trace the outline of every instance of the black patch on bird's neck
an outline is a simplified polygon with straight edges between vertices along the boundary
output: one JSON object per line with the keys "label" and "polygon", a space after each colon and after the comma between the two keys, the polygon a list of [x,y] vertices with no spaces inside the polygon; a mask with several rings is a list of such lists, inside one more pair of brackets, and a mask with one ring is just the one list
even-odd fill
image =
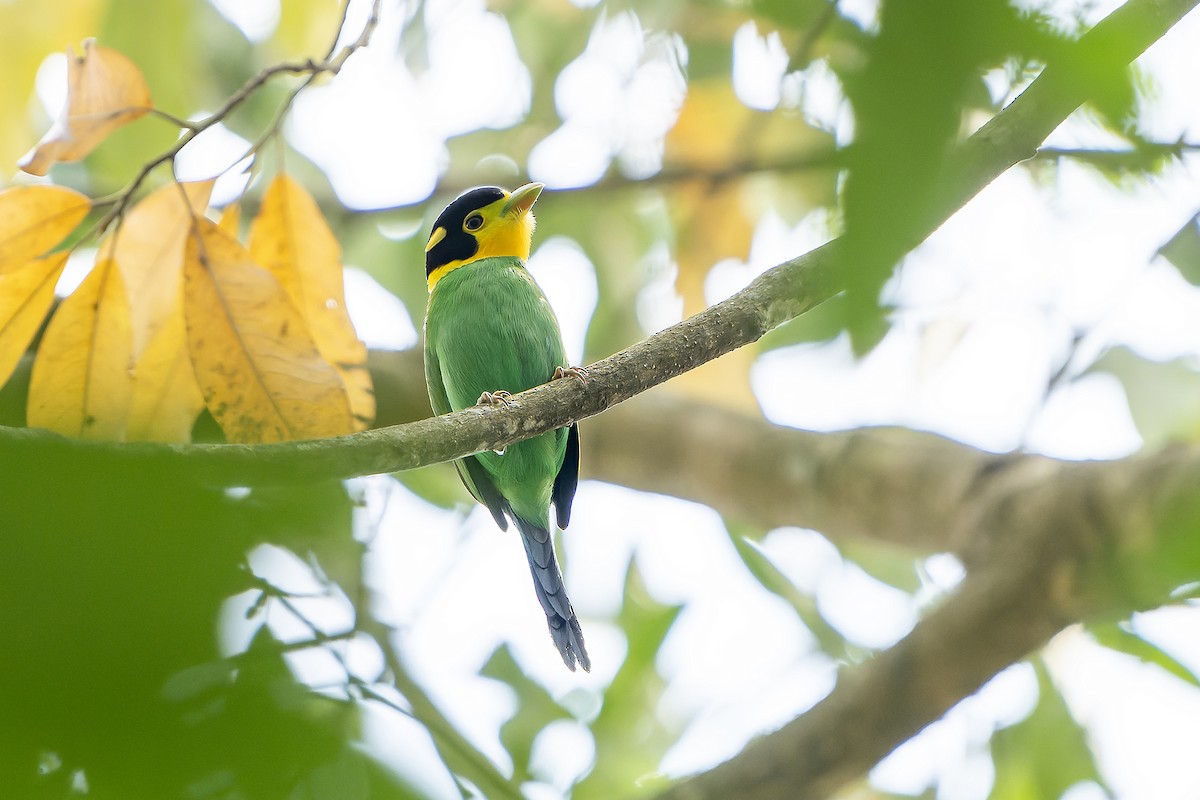
{"label": "black patch on bird's neck", "polygon": [[475,237],[463,229],[464,220],[472,212],[504,198],[504,191],[497,187],[480,187],[465,192],[447,206],[434,223],[433,231],[440,227],[445,229],[446,234],[440,242],[426,253],[426,269],[427,277],[440,267],[452,262],[471,258],[478,250],[478,243]]}

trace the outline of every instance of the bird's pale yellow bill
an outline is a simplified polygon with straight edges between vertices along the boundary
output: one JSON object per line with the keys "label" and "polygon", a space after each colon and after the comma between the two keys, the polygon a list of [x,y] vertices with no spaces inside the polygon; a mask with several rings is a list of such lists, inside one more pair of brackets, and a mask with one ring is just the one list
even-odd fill
{"label": "bird's pale yellow bill", "polygon": [[433,231],[425,248],[425,252],[427,253],[431,250],[440,242],[444,239],[447,234],[445,227],[438,227]]}

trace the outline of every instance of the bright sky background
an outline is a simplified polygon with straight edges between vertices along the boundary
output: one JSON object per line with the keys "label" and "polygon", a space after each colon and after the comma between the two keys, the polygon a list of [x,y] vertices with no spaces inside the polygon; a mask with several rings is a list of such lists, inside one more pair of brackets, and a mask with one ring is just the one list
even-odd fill
{"label": "bright sky background", "polygon": [[[1093,374],[1041,400],[1047,377],[1058,369],[1076,332],[1085,332],[1080,359],[1122,343],[1152,358],[1200,357],[1200,294],[1154,253],[1200,206],[1200,161],[1191,155],[1164,179],[1121,191],[1085,168],[1065,164],[1055,186],[1039,185],[1023,170],[1003,175],[914,254],[888,290],[899,307],[891,333],[869,356],[855,362],[846,341],[772,351],[754,367],[753,385],[769,420],[821,431],[888,422],[937,431],[991,451],[1023,449],[1064,458],[1117,458],[1142,444],[1117,380]],[[361,513],[361,535],[373,541],[372,580],[386,601],[377,613],[398,626],[413,669],[454,721],[503,766],[508,763],[496,731],[515,706],[510,690],[475,673],[499,641],[510,641],[521,666],[585,718],[624,658],[624,639],[605,619],[619,610],[625,563],[634,553],[651,593],[659,602],[687,604],[660,654],[658,668],[672,683],[658,713],[692,725],[661,767],[671,775],[699,769],[734,754],[751,735],[776,727],[818,702],[832,687],[836,670],[783,602],[765,593],[740,565],[719,517],[703,506],[592,482],[581,485],[565,546],[566,576],[595,664],[592,674],[566,672],[548,638],[520,546],[478,508],[465,515],[431,507],[388,478],[355,482],[369,501]],[[503,18],[487,11],[483,0],[428,0],[430,70],[414,77],[393,52],[402,14],[388,1],[374,46],[355,56],[337,79],[300,96],[287,129],[294,144],[325,170],[343,203],[360,209],[421,201],[447,165],[443,137],[483,126],[502,128],[519,120],[530,101],[530,79]],[[684,89],[673,61],[686,61],[679,39],[643,29],[632,12],[603,15],[586,50],[560,77],[555,96],[563,124],[530,154],[529,176],[557,187],[586,185],[615,161],[630,175],[652,174],[661,163],[662,137],[673,121]],[[1200,692],[1068,630],[1046,650],[1053,674],[1096,746],[1105,776],[1125,800],[1167,800],[1200,797],[1200,761],[1193,753]],[[987,741],[993,729],[1022,720],[1036,701],[1036,679],[1030,666],[1017,664],[883,762],[870,778],[882,790],[918,793],[936,782],[941,800],[983,800],[992,784]],[[952,558],[936,556],[925,564],[928,585],[915,601],[844,562],[828,542],[813,532],[783,528],[762,541],[766,552],[799,587],[814,592],[827,618],[855,644],[882,649],[905,635],[920,608],[954,586],[962,573]],[[1150,136],[1169,142],[1200,132],[1200,16],[1192,14],[1140,61],[1158,87],[1146,117]],[[530,266],[559,314],[571,354],[578,361],[597,292],[592,264],[572,241],[541,236]],[[757,229],[748,264],[724,263],[708,281],[709,301],[719,301],[771,266],[817,245],[830,235],[819,212],[793,228],[770,216]],[[456,796],[448,775],[430,768],[436,758],[424,733],[399,714],[371,712],[369,747],[399,763],[439,798]],[[762,109],[779,104],[786,56],[749,23],[738,34],[732,79],[742,101]],[[361,272],[351,269],[347,279],[356,321],[371,346],[411,347],[419,324]],[[582,726],[561,722],[541,736],[537,755],[547,784],[530,797],[553,798],[590,765],[591,740]],[[1179,606],[1137,616],[1137,629],[1200,674],[1200,612]],[[816,65],[802,78],[803,111],[845,141],[851,122],[830,72]],[[246,144],[219,126],[181,158],[180,173],[200,179],[241,152]],[[211,0],[252,39],[268,37],[279,19],[279,0]],[[281,550],[260,548],[253,563],[283,586],[303,589],[307,568]],[[648,330],[678,321],[681,306],[671,295],[669,272],[641,303]],[[1050,145],[1103,144],[1092,129],[1075,118],[1051,136]],[[316,682],[336,674],[332,660],[297,654],[295,667]],[[313,610],[336,631],[350,620],[348,602]],[[842,9],[870,25],[875,0],[842,0]],[[244,646],[236,601],[229,606],[228,648]],[[377,667],[372,649],[350,648],[365,676]],[[43,98],[52,98],[56,67],[50,62],[38,82]],[[281,634],[306,635],[281,613],[270,619]],[[355,0],[349,29],[357,32],[369,2]],[[1070,792],[1071,800],[1093,800],[1103,793],[1086,785]],[[1088,17],[1094,22],[1120,3],[1103,0]],[[467,85],[482,103],[452,102]],[[232,181],[213,200],[240,190]]]}

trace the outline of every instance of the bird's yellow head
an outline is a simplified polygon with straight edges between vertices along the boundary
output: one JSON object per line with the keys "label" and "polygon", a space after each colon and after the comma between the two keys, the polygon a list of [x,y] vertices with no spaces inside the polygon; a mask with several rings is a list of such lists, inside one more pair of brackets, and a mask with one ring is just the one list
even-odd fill
{"label": "bird's yellow head", "polygon": [[461,195],[445,208],[435,222],[425,250],[428,288],[431,292],[439,280],[453,269],[487,257],[504,256],[529,259],[535,220],[531,210],[543,188],[542,183],[529,183],[510,193],[497,187],[483,187],[470,190]]}

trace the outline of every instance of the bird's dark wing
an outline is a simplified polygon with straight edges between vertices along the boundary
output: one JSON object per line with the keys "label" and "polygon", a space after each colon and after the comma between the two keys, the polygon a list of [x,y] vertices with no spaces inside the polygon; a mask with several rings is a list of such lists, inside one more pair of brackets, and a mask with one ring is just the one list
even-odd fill
{"label": "bird's dark wing", "polygon": [[557,523],[560,529],[565,529],[569,522],[572,504],[578,482],[580,455],[578,424],[572,424],[568,430],[564,460],[555,479],[552,492],[552,500],[555,507]]}
{"label": "bird's dark wing", "polygon": [[479,502],[487,507],[501,530],[508,530],[508,522],[504,513],[510,510],[509,505],[494,484],[490,476],[474,456],[469,456],[454,462],[460,478],[468,490]]}

